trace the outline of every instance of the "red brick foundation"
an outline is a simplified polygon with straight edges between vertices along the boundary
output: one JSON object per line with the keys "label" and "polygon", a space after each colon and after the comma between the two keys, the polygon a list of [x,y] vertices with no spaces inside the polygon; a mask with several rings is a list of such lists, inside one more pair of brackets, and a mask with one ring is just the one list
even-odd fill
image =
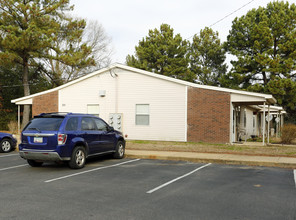
{"label": "red brick foundation", "polygon": [[192,142],[196,142],[223,143],[229,143],[230,139],[230,94],[225,92],[216,91],[204,89],[189,87],[188,90],[187,120],[187,141]]}
{"label": "red brick foundation", "polygon": [[34,97],[33,99],[32,112],[32,116],[38,115],[38,114],[46,112],[58,112],[58,91],[57,91]]}

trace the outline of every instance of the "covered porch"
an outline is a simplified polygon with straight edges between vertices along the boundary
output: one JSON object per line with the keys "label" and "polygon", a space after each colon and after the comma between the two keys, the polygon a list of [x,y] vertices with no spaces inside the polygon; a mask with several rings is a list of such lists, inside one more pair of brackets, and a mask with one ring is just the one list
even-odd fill
{"label": "covered porch", "polygon": [[[231,107],[230,136],[230,143],[242,142],[246,142],[248,138],[255,137],[262,137],[262,145],[269,143],[271,131],[277,135],[279,134],[280,129],[283,124],[283,116],[285,112],[282,107],[276,106],[272,106],[277,102],[271,95],[255,93],[251,93],[245,92],[245,94],[231,94]],[[271,124],[276,122],[276,128],[271,129]]]}
{"label": "covered porch", "polygon": [[21,100],[12,100],[12,103],[15,103],[17,105],[18,109],[18,134],[22,133],[21,132],[21,107],[25,105],[30,105],[31,110],[32,109],[33,99],[31,98],[27,98],[29,99]]}

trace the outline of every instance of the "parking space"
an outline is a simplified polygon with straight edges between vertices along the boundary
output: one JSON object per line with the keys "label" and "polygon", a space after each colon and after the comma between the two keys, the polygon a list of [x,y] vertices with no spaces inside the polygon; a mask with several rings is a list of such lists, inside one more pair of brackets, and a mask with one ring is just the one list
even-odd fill
{"label": "parking space", "polygon": [[32,168],[14,152],[9,154],[0,154],[0,166],[1,206],[0,219],[136,219],[285,219],[296,219],[296,190],[293,170],[261,167],[235,166],[212,164],[201,164],[177,161],[169,161],[130,159],[115,160],[108,157],[102,157],[89,160],[84,169],[73,170],[62,164],[47,164],[38,168]]}

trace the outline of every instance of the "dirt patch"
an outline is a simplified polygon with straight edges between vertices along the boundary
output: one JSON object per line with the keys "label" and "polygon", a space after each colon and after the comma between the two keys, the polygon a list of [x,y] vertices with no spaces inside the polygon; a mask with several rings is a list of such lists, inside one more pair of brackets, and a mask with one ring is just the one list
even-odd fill
{"label": "dirt patch", "polygon": [[164,151],[189,152],[212,153],[238,154],[241,155],[252,155],[271,156],[275,156],[296,157],[296,145],[289,145],[291,146],[283,145],[272,145],[264,146],[259,143],[248,143],[231,145],[225,144],[217,144],[195,143],[172,142],[150,141],[127,141],[126,149],[135,150],[141,150]]}

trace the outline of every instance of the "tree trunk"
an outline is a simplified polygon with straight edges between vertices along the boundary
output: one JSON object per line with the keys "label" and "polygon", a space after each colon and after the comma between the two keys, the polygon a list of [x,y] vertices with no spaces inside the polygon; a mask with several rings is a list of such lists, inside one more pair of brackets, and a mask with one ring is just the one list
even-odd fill
{"label": "tree trunk", "polygon": [[[23,60],[23,80],[24,92],[24,96],[29,96],[30,94],[29,82],[28,77],[29,70],[28,65],[28,60],[29,59],[25,58]],[[22,124],[21,126],[23,129],[25,125],[29,122],[30,112],[30,105],[24,105],[23,114]]]}
{"label": "tree trunk", "polygon": [[266,86],[268,82],[267,81],[267,76],[265,71],[262,72],[263,79],[264,87]]}

